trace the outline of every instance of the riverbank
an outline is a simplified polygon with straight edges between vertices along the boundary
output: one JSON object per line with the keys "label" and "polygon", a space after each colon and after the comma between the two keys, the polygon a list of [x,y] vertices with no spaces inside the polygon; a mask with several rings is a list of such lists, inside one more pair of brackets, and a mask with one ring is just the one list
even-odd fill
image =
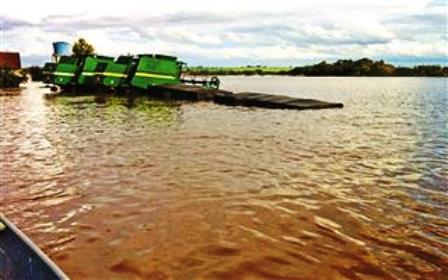
{"label": "riverbank", "polygon": [[225,76],[223,75],[233,76],[244,75],[248,76],[253,75],[278,75],[289,71],[293,69],[292,67],[285,67],[263,66],[259,65],[255,66],[248,65],[246,66],[224,67],[205,67],[201,66],[193,67],[188,67],[185,72],[189,75],[208,75]]}
{"label": "riverbank", "polygon": [[367,58],[357,60],[339,60],[333,63],[329,63],[325,61],[317,64],[307,66],[291,67],[252,66],[236,67],[204,67],[200,66],[187,68],[186,73],[190,75],[214,75],[218,76],[231,75],[279,75],[302,76],[331,76],[346,77],[350,76],[383,77],[448,77],[448,67],[443,67],[439,65],[418,65],[411,67],[394,66],[383,61],[374,61]]}

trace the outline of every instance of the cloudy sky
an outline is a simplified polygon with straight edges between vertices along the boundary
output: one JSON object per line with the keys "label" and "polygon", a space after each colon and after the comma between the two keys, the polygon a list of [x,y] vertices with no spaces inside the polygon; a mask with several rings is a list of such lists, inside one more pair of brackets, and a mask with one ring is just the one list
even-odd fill
{"label": "cloudy sky", "polygon": [[307,0],[248,0],[226,1],[176,0],[119,0],[100,1],[90,0],[60,1],[48,0],[31,1],[16,0],[1,4],[0,11],[0,50],[20,51],[25,65],[38,64],[48,61],[52,51],[51,42],[60,40],[72,42],[79,37],[84,37],[94,45],[99,54],[116,55],[128,53],[160,53],[176,55],[191,65],[241,65],[252,64],[275,65],[300,65],[328,60],[369,57],[388,61],[400,65],[427,64],[448,64],[447,0]]}

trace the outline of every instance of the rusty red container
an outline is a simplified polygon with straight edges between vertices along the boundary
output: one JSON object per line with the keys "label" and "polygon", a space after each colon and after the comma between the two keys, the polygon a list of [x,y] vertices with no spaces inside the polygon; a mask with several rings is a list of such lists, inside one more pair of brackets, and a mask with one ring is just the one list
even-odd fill
{"label": "rusty red container", "polygon": [[19,69],[21,68],[20,54],[16,52],[0,52],[0,68],[4,68]]}

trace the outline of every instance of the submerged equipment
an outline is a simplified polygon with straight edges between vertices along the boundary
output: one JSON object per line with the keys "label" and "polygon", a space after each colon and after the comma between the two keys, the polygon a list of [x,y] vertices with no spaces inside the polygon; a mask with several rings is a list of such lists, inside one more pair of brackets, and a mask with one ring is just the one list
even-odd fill
{"label": "submerged equipment", "polygon": [[176,57],[158,54],[141,54],[136,56],[121,56],[116,59],[112,57],[95,55],[81,56],[61,56],[57,63],[46,63],[43,69],[44,79],[45,83],[55,85],[63,89],[79,89],[84,90],[91,89],[95,90],[102,89],[109,90],[134,88],[135,89],[146,90],[154,86],[184,84],[201,85],[206,88],[218,89],[220,85],[219,77],[200,80],[183,78],[183,70],[186,64],[180,61]]}

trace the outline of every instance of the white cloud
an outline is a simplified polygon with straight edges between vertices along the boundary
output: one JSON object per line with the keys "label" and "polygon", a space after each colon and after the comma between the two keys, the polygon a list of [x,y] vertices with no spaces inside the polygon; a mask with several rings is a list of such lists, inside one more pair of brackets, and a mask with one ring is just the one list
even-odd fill
{"label": "white cloud", "polygon": [[50,56],[51,42],[61,40],[71,41],[82,36],[94,44],[99,52],[108,55],[117,55],[125,53],[166,53],[179,56],[184,59],[193,58],[196,63],[236,63],[245,64],[255,61],[265,64],[286,64],[326,59],[370,57],[377,58],[394,58],[414,60],[437,59],[446,61],[447,52],[446,17],[447,6],[445,2],[426,0],[370,0],[362,1],[340,0],[321,0],[307,1],[285,0],[270,1],[264,0],[241,0],[237,2],[224,1],[176,0],[154,1],[129,0],[124,3],[120,1],[104,1],[78,0],[76,5],[57,5],[51,0],[35,1],[15,1],[2,6],[0,13],[3,30],[0,34],[0,49],[11,49],[20,51],[26,63],[36,62],[41,63]]}

